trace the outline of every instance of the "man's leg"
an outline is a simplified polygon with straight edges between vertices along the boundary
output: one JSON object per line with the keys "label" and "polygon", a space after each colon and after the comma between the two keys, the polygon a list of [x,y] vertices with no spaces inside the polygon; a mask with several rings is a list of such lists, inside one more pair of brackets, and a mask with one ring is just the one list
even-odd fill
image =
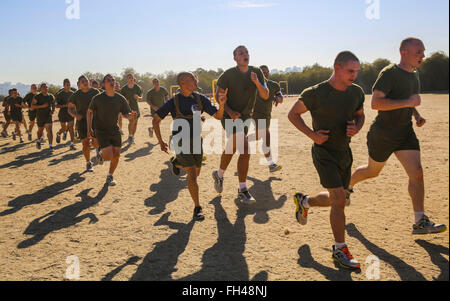
{"label": "man's leg", "polygon": [[192,167],[185,167],[183,168],[187,175],[188,179],[188,189],[193,200],[196,208],[200,206],[199,197],[199,187],[197,182],[198,174],[197,168],[194,166],[190,166]]}
{"label": "man's leg", "polygon": [[86,138],[82,140],[82,151],[87,163],[89,163],[91,158],[90,157],[90,145],[89,140],[90,139]]}
{"label": "man's leg", "polygon": [[28,132],[28,128],[26,120],[24,116],[22,118],[22,123],[25,129],[25,132],[29,133]]}
{"label": "man's leg", "polygon": [[52,123],[47,123],[49,124],[45,124],[45,127],[47,132],[47,136],[49,143],[50,147],[52,147],[53,143],[53,138]]}
{"label": "man's leg", "polygon": [[335,189],[328,189],[329,197],[331,204],[330,221],[333,232],[334,238],[337,243],[345,243],[345,213],[346,193],[344,188],[342,187]]}
{"label": "man's leg", "polygon": [[73,121],[68,123],[68,129],[70,136],[71,142],[74,143],[75,139],[75,132],[74,127],[74,123]]}
{"label": "man's leg", "polygon": [[373,178],[378,177],[382,170],[386,164],[386,162],[377,162],[373,160],[373,159],[369,157],[369,161],[368,165],[362,166],[357,168],[353,174],[351,178],[349,189],[352,190],[356,184],[370,178]]}
{"label": "man's leg", "polygon": [[409,178],[409,183],[408,190],[412,201],[414,212],[424,212],[424,181],[423,170],[421,162],[421,156],[420,151],[412,150],[408,150],[404,151],[399,151],[394,153],[398,159],[403,166]]}

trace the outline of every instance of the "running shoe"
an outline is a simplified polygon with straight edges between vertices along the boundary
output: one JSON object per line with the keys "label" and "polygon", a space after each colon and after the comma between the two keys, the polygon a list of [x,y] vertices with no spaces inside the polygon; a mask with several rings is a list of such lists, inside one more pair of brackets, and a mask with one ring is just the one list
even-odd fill
{"label": "running shoe", "polygon": [[110,186],[116,186],[116,184],[117,184],[112,175],[108,175],[106,181],[106,183]]}
{"label": "running shoe", "polygon": [[214,183],[214,187],[217,193],[222,193],[223,191],[223,187],[224,177],[220,178],[218,174],[218,171],[213,171],[212,176],[215,182]]}
{"label": "running shoe", "polygon": [[22,137],[21,138],[21,135],[19,139],[20,143],[24,143],[24,141]]}
{"label": "running shoe", "polygon": [[64,132],[63,135],[63,140],[66,141],[67,139],[67,132]]}
{"label": "running shoe", "polygon": [[70,146],[70,150],[76,150],[76,148],[74,144],[71,144]]}
{"label": "running shoe", "polygon": [[100,150],[98,149],[97,148],[96,153],[97,151],[96,158],[97,165],[103,165],[104,163],[104,161],[100,153]]}
{"label": "running shoe", "polygon": [[274,163],[275,164],[270,165],[269,168],[270,172],[273,173],[281,170],[282,168],[282,166],[278,165]]}
{"label": "running shoe", "polygon": [[5,138],[8,136],[7,132],[3,131],[1,134],[2,137]]}
{"label": "running shoe", "polygon": [[61,138],[60,133],[57,133],[56,138],[56,142],[59,144],[61,142]]}
{"label": "running shoe", "polygon": [[205,218],[205,216],[202,210],[202,209],[201,205],[200,207],[195,207],[194,211],[193,218],[195,221],[203,221]]}
{"label": "running shoe", "polygon": [[172,166],[171,170],[173,175],[178,176],[180,175],[180,168],[176,167],[176,158],[174,157],[173,156],[170,160],[171,166]]}
{"label": "running shoe", "polygon": [[431,221],[430,220],[427,216],[423,216],[423,217],[418,223],[413,225],[413,230],[412,234],[415,235],[433,234],[445,232],[447,230],[447,226],[442,224],[438,225]]}
{"label": "running shoe", "polygon": [[36,147],[39,151],[41,148],[41,142],[42,141],[38,140],[36,142]]}
{"label": "running shoe", "polygon": [[28,140],[31,141],[32,141],[32,135],[29,131],[28,133]]}
{"label": "running shoe", "polygon": [[308,224],[307,223],[308,213],[309,209],[307,209],[303,206],[303,202],[308,196],[301,193],[297,193],[294,197],[294,202],[296,206],[296,211],[295,215],[297,220],[299,224],[304,225]]}
{"label": "running shoe", "polygon": [[87,162],[86,165],[86,171],[89,172],[94,172],[93,166],[92,162]]}
{"label": "running shoe", "polygon": [[347,269],[354,270],[360,269],[360,263],[356,261],[350,252],[347,246],[342,247],[344,248],[337,249],[334,245],[333,248],[332,259],[336,262],[342,267]]}
{"label": "running shoe", "polygon": [[54,153],[54,148],[55,147],[51,146],[50,145],[49,150],[51,153]]}
{"label": "running shoe", "polygon": [[253,197],[248,191],[249,190],[240,191],[240,188],[238,191],[238,197],[242,204],[248,205],[252,205],[256,203],[256,201]]}
{"label": "running shoe", "polygon": [[15,140],[16,140],[16,134],[14,131],[12,134],[12,139]]}
{"label": "running shoe", "polygon": [[153,128],[151,127],[148,128],[149,136],[151,139],[154,135]]}

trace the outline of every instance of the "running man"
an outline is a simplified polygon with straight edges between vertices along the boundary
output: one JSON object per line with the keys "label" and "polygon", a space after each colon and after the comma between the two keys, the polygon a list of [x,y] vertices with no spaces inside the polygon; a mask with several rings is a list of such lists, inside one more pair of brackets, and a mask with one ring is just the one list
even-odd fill
{"label": "running man", "polygon": [[409,178],[409,192],[412,202],[415,220],[412,232],[414,234],[429,234],[443,232],[447,229],[446,225],[436,225],[425,215],[424,198],[425,193],[423,172],[421,157],[420,145],[413,128],[412,117],[414,116],[418,127],[422,127],[427,122],[416,109],[421,103],[419,78],[416,71],[425,58],[425,47],[422,41],[416,38],[406,38],[400,45],[401,60],[399,65],[393,64],[382,70],[373,88],[372,108],[380,112],[372,125],[367,137],[367,142],[369,153],[369,165],[359,167],[353,174],[350,185],[350,190],[358,183],[370,178],[376,178],[380,173],[393,153],[403,166]]}
{"label": "running man", "polygon": [[8,136],[7,131],[7,129],[11,123],[11,119],[10,108],[8,101],[8,100],[12,95],[12,90],[11,88],[8,92],[8,96],[3,100],[2,105],[4,109],[3,113],[5,120],[5,125],[4,123],[2,134],[1,132],[2,137],[6,138]]}
{"label": "running man", "polygon": [[218,89],[216,99],[223,98],[226,94],[227,98],[227,102],[225,106],[225,112],[221,123],[227,132],[228,144],[225,151],[222,155],[219,170],[213,172],[214,186],[218,193],[222,193],[223,189],[224,174],[230,163],[237,148],[237,145],[243,145],[243,149],[238,151],[240,152],[237,168],[239,181],[238,197],[243,204],[253,204],[257,201],[252,197],[247,188],[247,177],[249,166],[250,155],[248,147],[248,139],[247,134],[248,128],[243,129],[238,127],[228,128],[227,124],[233,124],[233,121],[244,122],[250,119],[256,100],[257,94],[266,101],[269,97],[269,91],[267,87],[263,73],[260,69],[249,65],[250,58],[248,50],[245,46],[238,46],[233,52],[237,66],[229,69],[222,74],[218,81]]}
{"label": "running man", "polygon": [[13,140],[16,140],[16,134],[19,138],[20,140],[20,144],[24,142],[20,129],[20,125],[23,121],[23,116],[22,109],[27,107],[25,103],[24,105],[24,100],[19,95],[18,97],[18,92],[16,88],[12,89],[12,96],[8,98],[8,103],[10,110],[11,119],[12,121],[15,125],[15,130],[12,135]]}
{"label": "running man", "polygon": [[32,84],[30,90],[30,92],[24,97],[24,101],[28,106],[28,113],[29,121],[28,136],[28,140],[31,141],[32,139],[32,131],[34,127],[36,118],[37,111],[31,108],[32,102],[34,98],[37,94],[37,86],[36,84]]}
{"label": "running man", "polygon": [[[168,146],[163,140],[161,135],[160,126],[161,121],[170,113],[174,120],[183,119],[189,127],[190,137],[182,137],[182,140],[174,147],[177,153],[176,158],[171,158],[173,173],[178,176],[181,168],[185,171],[188,177],[188,188],[195,205],[193,219],[199,221],[204,220],[205,217],[199,199],[199,187],[197,181],[201,170],[203,155],[202,141],[200,145],[201,149],[199,153],[194,151],[195,145],[195,141],[201,141],[201,113],[206,112],[218,120],[222,120],[226,98],[226,93],[221,93],[219,100],[220,107],[219,110],[213,105],[207,97],[196,92],[198,83],[197,77],[193,74],[189,72],[182,72],[177,77],[177,81],[181,88],[181,93],[176,95],[159,108],[156,113],[153,120],[153,126],[162,151],[168,153]],[[185,138],[189,138],[190,144],[188,153],[183,152],[183,143]],[[175,138],[178,134],[186,131],[186,129],[178,129],[175,125],[172,135]],[[196,124],[200,127],[194,128]],[[198,122],[195,122],[196,117]]]}
{"label": "running man", "polygon": [[68,111],[69,99],[75,93],[71,89],[71,84],[69,79],[65,79],[63,82],[64,89],[58,92],[56,96],[56,108],[60,108],[58,116],[61,126],[60,132],[57,132],[56,138],[56,142],[59,144],[61,141],[61,133],[63,137],[64,142],[67,138],[67,132],[69,132],[71,140],[70,146],[70,150],[76,150],[74,143],[75,139],[74,132],[74,117],[70,115]]}
{"label": "running man", "polygon": [[[273,105],[277,106],[283,102],[283,98],[279,84],[275,82],[270,80],[270,72],[267,66],[263,65],[260,68],[264,75],[266,79],[269,92],[269,99],[265,100],[258,95],[256,101],[252,117],[255,121],[256,127],[256,141],[262,138],[263,142],[263,150],[267,150],[265,156],[268,162],[269,171],[273,173],[282,169],[282,167],[274,162],[272,158],[270,140],[270,133],[269,129],[270,127],[271,117]],[[264,125],[262,121],[265,121],[265,125]]]}
{"label": "running man", "polygon": [[33,98],[32,105],[32,109],[36,110],[37,118],[37,122],[38,128],[36,145],[37,149],[41,149],[42,138],[44,129],[46,130],[49,144],[49,148],[50,152],[54,152],[53,143],[53,136],[52,125],[53,123],[52,116],[55,110],[55,99],[53,95],[48,93],[48,86],[45,82],[40,85],[40,93]]}
{"label": "running man", "polygon": [[126,76],[127,80],[127,85],[122,88],[120,92],[127,100],[130,106],[131,110],[132,110],[138,114],[135,119],[130,120],[128,128],[129,130],[129,134],[128,143],[135,144],[134,137],[137,129],[138,121],[140,116],[140,112],[138,102],[142,100],[142,94],[143,96],[142,90],[140,86],[136,84],[136,80],[133,74],[129,74]]}
{"label": "running man", "polygon": [[104,161],[110,161],[110,167],[106,182],[110,186],[116,185],[113,175],[118,165],[121,153],[122,139],[119,131],[118,120],[119,113],[130,121],[136,117],[136,112],[132,112],[125,98],[121,95],[115,92],[115,80],[113,76],[109,74],[104,77],[105,92],[95,96],[89,106],[87,113],[87,119],[88,137],[91,139],[96,138],[98,142],[100,150],[97,155],[97,160],[98,164],[102,165]]}
{"label": "running man", "polygon": [[94,148],[98,148],[98,145],[96,139],[89,139],[88,135],[87,118],[87,111],[91,102],[93,98],[99,94],[98,90],[90,87],[89,81],[86,76],[83,75],[78,78],[78,86],[80,89],[73,94],[69,99],[68,109],[68,113],[77,120],[76,125],[77,130],[79,138],[82,142],[82,149],[86,162],[86,170],[89,172],[94,172],[93,165],[91,161],[90,152],[91,152],[90,148],[91,144]]}
{"label": "running man", "polygon": [[[327,191],[311,197],[298,192],[294,197],[296,208],[296,218],[300,224],[306,225],[310,207],[331,207],[330,221],[335,240],[333,247],[332,258],[341,266],[348,269],[360,269],[360,264],[352,256],[345,242],[345,227],[346,223],[345,210],[353,160],[350,144],[351,140],[361,129],[365,123],[364,106],[365,95],[362,88],[354,84],[360,69],[359,59],[352,52],[347,51],[339,53],[334,62],[334,73],[330,79],[303,91],[299,99],[289,114],[289,119],[294,126],[314,142],[312,149],[312,157],[322,185]],[[312,118],[313,129],[306,125],[301,116],[310,110]]]}
{"label": "running man", "polygon": [[[153,119],[156,112],[165,102],[167,102],[169,95],[168,91],[163,87],[160,86],[160,84],[159,80],[155,78],[152,82],[154,87],[150,90],[149,90],[146,96],[146,101],[149,105],[151,110],[151,115],[152,119]],[[153,128],[152,126],[148,128],[150,138],[154,137],[153,136]]]}

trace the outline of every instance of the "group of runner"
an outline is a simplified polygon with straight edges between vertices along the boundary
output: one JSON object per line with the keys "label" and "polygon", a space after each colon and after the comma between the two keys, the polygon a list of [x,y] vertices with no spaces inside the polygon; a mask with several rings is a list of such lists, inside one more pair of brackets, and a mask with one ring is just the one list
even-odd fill
{"label": "group of runner", "polygon": [[[417,126],[422,127],[426,121],[416,109],[421,104],[420,85],[416,70],[423,63],[425,47],[421,40],[413,38],[403,40],[400,47],[401,59],[400,64],[392,64],[382,70],[373,88],[372,109],[380,111],[369,132],[367,139],[369,154],[369,165],[360,167],[352,174],[353,155],[350,146],[351,138],[358,134],[365,122],[364,106],[365,96],[362,88],[355,84],[360,67],[360,62],[356,55],[349,51],[339,52],[334,63],[334,73],[330,79],[304,90],[288,115],[290,122],[313,141],[312,159],[325,191],[313,196],[307,195],[305,191],[294,194],[296,220],[306,226],[310,207],[331,207],[330,222],[335,241],[331,257],[344,268],[359,269],[361,265],[351,254],[345,240],[345,207],[350,205],[350,197],[356,184],[379,175],[391,155],[395,154],[404,167],[409,179],[409,192],[413,204],[414,214],[413,235],[446,232],[446,225],[436,225],[425,215],[424,202],[424,185],[419,142],[413,129],[412,116],[416,119]],[[237,65],[225,71],[218,80],[217,102],[219,107],[214,106],[208,98],[198,92],[198,79],[194,73],[181,72],[176,79],[181,90],[170,100],[167,90],[161,86],[157,79],[153,80],[153,87],[145,96],[151,110],[152,124],[148,131],[151,138],[155,134],[162,151],[169,153],[169,147],[161,133],[161,121],[170,114],[174,120],[184,120],[189,127],[190,139],[173,139],[171,146],[177,155],[171,158],[172,172],[178,176],[183,169],[188,177],[188,188],[194,204],[193,219],[202,221],[205,217],[200,202],[198,179],[204,159],[201,132],[195,130],[196,118],[204,120],[201,116],[204,112],[221,121],[227,135],[227,143],[218,167],[212,174],[215,189],[219,194],[223,192],[226,171],[234,155],[238,153],[237,173],[239,179],[238,198],[245,206],[257,203],[246,186],[250,157],[249,142],[262,139],[270,172],[276,172],[283,168],[273,160],[270,145],[270,122],[273,107],[284,102],[279,84],[270,80],[270,72],[267,66],[254,67],[250,65],[250,56],[246,46],[238,46],[232,54]],[[112,186],[116,185],[113,175],[119,162],[122,143],[122,117],[129,120],[129,134],[128,143],[133,144],[140,114],[138,103],[143,100],[143,91],[132,74],[127,75],[127,85],[122,88],[112,75],[107,74],[100,85],[96,82],[90,82],[86,76],[78,77],[78,91],[73,91],[69,80],[64,80],[64,88],[57,93],[56,97],[48,93],[48,86],[41,83],[38,94],[36,85],[32,85],[31,92],[22,99],[14,89],[3,103],[8,116],[2,135],[5,136],[9,120],[15,124],[15,134],[23,141],[19,125],[24,124],[30,141],[35,119],[38,125],[37,148],[41,148],[43,131],[46,130],[50,150],[53,151],[52,117],[56,108],[60,109],[58,116],[62,128],[56,133],[56,143],[65,140],[69,131],[71,141],[70,148],[75,150],[75,120],[78,137],[82,142],[87,171],[94,172],[90,154],[92,146],[97,150],[96,163],[100,165],[105,161],[111,161],[106,183]],[[249,135],[248,127],[227,125],[251,119],[256,120],[256,132]],[[29,107],[30,128],[26,124],[21,109]],[[309,111],[312,117],[312,129],[305,123],[302,116]],[[176,137],[183,129],[173,127],[172,137]]]}

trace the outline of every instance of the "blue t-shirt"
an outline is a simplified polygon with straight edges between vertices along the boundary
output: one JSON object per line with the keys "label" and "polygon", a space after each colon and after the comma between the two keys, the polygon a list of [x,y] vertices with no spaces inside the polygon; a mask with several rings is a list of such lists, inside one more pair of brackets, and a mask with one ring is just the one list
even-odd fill
{"label": "blue t-shirt", "polygon": [[[179,93],[179,108],[181,113],[186,116],[193,116],[193,106],[198,105],[197,101],[194,95],[192,93],[190,97],[186,97]],[[172,118],[176,118],[176,110],[175,105],[174,98],[171,98],[161,107],[159,109],[156,113],[161,119],[164,119],[167,115],[171,114]],[[212,116],[218,111],[218,110],[205,95],[200,94],[200,98],[202,103],[203,108],[201,113],[205,112]],[[193,119],[184,119],[189,122],[191,133],[191,138],[193,133]],[[174,136],[179,133],[181,129],[177,130],[175,127],[173,133]]]}

